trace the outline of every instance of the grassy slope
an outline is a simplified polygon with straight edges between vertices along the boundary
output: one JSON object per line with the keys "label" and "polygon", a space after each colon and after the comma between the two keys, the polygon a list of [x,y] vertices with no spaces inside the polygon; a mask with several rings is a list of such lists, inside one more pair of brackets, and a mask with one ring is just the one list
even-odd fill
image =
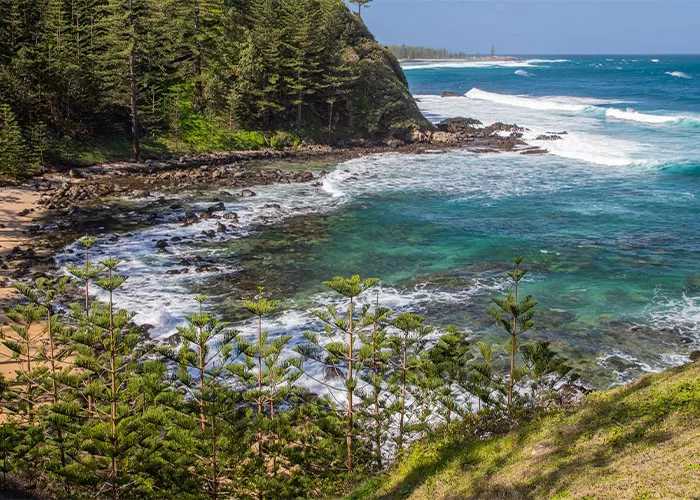
{"label": "grassy slope", "polygon": [[449,443],[428,443],[416,446],[407,459],[385,479],[368,483],[350,498],[455,500],[460,499],[640,499],[700,499],[700,361],[680,368],[648,376],[627,386],[589,396],[579,408],[548,415],[516,431],[484,441],[475,440]]}

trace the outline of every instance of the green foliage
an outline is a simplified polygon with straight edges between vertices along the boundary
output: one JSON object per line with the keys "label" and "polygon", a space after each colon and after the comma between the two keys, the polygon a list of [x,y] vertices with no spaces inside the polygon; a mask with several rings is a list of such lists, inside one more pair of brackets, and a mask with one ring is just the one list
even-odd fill
{"label": "green foliage", "polygon": [[301,142],[299,137],[291,133],[282,131],[278,131],[271,137],[269,143],[271,147],[277,149],[281,149],[289,147],[294,147],[298,146]]}
{"label": "green foliage", "polygon": [[461,59],[469,57],[463,52],[453,52],[446,49],[438,49],[419,46],[397,45],[389,45],[388,48],[394,56],[400,59]]}
{"label": "green foliage", "polygon": [[498,326],[504,329],[510,336],[509,342],[510,362],[510,373],[508,395],[508,406],[513,403],[513,389],[516,383],[516,379],[522,378],[522,372],[519,378],[515,363],[518,340],[518,336],[526,332],[534,326],[533,315],[537,302],[529,295],[520,300],[518,296],[520,282],[528,272],[520,269],[522,258],[514,258],[515,268],[513,272],[506,272],[514,284],[514,293],[510,293],[506,299],[493,298],[492,300],[499,307],[490,311]]}
{"label": "green foliage", "polygon": [[9,105],[5,104],[0,104],[0,174],[6,175],[18,180],[31,175],[34,166],[31,161],[29,152],[14,114]]}
{"label": "green foliage", "polygon": [[[2,113],[4,163],[8,175],[20,178],[49,163],[67,160],[79,163],[110,161],[166,151],[180,153],[264,147],[259,135],[247,136],[244,130],[289,131],[312,138],[371,133],[378,136],[390,133],[393,120],[411,127],[431,127],[416,108],[400,68],[386,50],[377,44],[362,22],[339,0],[251,0],[247,1],[195,0],[188,2],[173,0],[107,0],[101,1],[25,0],[0,2],[0,97],[17,117]],[[298,144],[297,136],[272,136],[273,148]]]}
{"label": "green foliage", "polygon": [[[505,433],[556,397],[556,388],[573,379],[567,361],[552,350],[548,341],[524,345],[517,351],[523,359],[515,380],[530,383],[507,411],[504,402],[508,387],[496,364],[493,347],[477,341],[478,357],[473,356],[468,336],[454,325],[436,333],[421,316],[408,312],[396,313],[364,298],[378,283],[377,278],[337,277],[324,283],[341,297],[342,303],[311,311],[323,325],[322,331],[304,333],[307,342],[293,347],[291,334],[273,335],[264,330],[264,321],[278,310],[281,302],[264,297],[264,289],[241,305],[257,319],[257,334],[246,339],[220,317],[206,310],[206,296],[196,296],[197,309],[178,330],[176,347],[154,346],[133,323],[133,314],[116,306],[126,278],[118,273],[119,261],[111,258],[96,264],[89,259],[97,240],[87,236],[78,241],[84,251],[80,264],[67,267],[83,295],[64,315],[61,306],[73,286],[70,277],[38,279],[33,285],[15,284],[25,301],[5,313],[10,323],[0,340],[17,368],[15,375],[0,383],[0,472],[42,489],[52,498],[184,498],[282,498],[334,497],[371,472],[385,471],[397,458],[408,457],[409,468],[429,467],[438,452],[430,448],[437,439],[443,446],[468,438],[483,443],[482,437]],[[624,449],[649,436],[644,429],[630,429],[626,418],[664,419],[671,412],[695,411],[697,384],[687,380],[658,405],[616,408],[599,435],[610,449]],[[312,395],[299,383],[302,376],[327,386],[327,395]],[[473,447],[464,463],[479,463],[483,459]],[[518,263],[511,277],[518,283],[524,274]],[[479,400],[478,412],[468,402],[475,397]],[[93,299],[97,287],[105,301]],[[508,310],[519,304],[514,295]],[[290,354],[295,349],[307,362]],[[367,492],[381,486],[377,480]]]}

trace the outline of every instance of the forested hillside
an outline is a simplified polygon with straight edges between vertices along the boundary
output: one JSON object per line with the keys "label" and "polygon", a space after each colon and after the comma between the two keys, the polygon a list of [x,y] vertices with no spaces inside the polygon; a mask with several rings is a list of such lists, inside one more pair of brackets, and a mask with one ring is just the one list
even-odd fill
{"label": "forested hillside", "polygon": [[268,144],[278,130],[295,132],[275,135],[276,145],[290,145],[303,137],[326,141],[344,137],[383,137],[404,135],[413,128],[427,126],[408,91],[406,81],[393,55],[377,44],[365,25],[338,0],[1,0],[0,11],[0,141],[12,144],[12,159],[2,158],[3,164],[14,163],[18,173],[44,161],[44,155],[70,157],[70,151],[86,140],[132,140],[134,157],[142,157],[142,142],[177,152],[248,148]]}
{"label": "forested hillside", "polygon": [[397,58],[402,59],[461,59],[466,58],[469,56],[463,52],[452,52],[443,48],[429,48],[420,46],[396,45],[391,45],[387,47]]}

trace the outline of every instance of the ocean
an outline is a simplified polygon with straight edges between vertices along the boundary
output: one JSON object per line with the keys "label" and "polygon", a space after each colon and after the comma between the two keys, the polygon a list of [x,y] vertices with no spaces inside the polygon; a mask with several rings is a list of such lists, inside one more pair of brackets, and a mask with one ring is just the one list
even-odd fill
{"label": "ocean", "polygon": [[[378,300],[387,306],[422,314],[435,326],[454,324],[469,332],[473,339],[503,345],[507,340],[488,314],[492,297],[506,295],[509,286],[505,273],[518,255],[529,272],[521,289],[539,302],[534,327],[524,339],[547,339],[571,361],[586,383],[598,389],[620,384],[642,375],[686,362],[690,353],[700,347],[700,56],[530,56],[514,62],[444,62],[403,64],[411,89],[425,115],[434,122],[457,116],[476,118],[486,124],[501,121],[526,127],[524,141],[548,149],[549,155],[481,154],[460,150],[417,155],[379,154],[332,165],[295,165],[291,167],[329,171],[320,184],[292,184],[260,187],[255,198],[195,191],[177,199],[184,206],[163,214],[157,226],[122,233],[116,243],[101,242],[94,254],[98,258],[109,256],[123,258],[122,271],[130,277],[117,299],[120,306],[137,312],[136,321],[153,325],[151,336],[166,339],[195,307],[194,294],[205,293],[211,298],[209,307],[234,322],[243,335],[254,335],[255,325],[241,310],[241,297],[251,298],[259,283],[284,306],[266,322],[271,334],[291,333],[301,340],[303,330],[318,328],[307,310],[336,300],[320,283],[338,274],[381,277]],[[240,215],[239,231],[212,239],[201,236],[202,230],[215,228],[215,220],[184,227],[174,221],[186,209],[204,209],[215,199]],[[167,275],[183,258],[204,258],[217,271]],[[157,252],[156,240],[176,236],[184,239],[171,243],[171,254]],[[144,199],[121,206],[124,215],[153,201]],[[537,141],[538,135],[562,132],[562,141]],[[76,258],[71,247],[56,258],[61,265]],[[442,91],[455,92],[459,97],[441,98]]]}

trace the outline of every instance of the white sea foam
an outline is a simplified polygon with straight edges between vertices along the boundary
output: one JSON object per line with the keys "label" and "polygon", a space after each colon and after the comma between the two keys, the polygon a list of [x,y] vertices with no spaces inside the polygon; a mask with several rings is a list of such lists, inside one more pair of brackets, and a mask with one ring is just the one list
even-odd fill
{"label": "white sea foam", "polygon": [[650,314],[650,321],[653,326],[660,329],[662,328],[673,329],[684,335],[693,338],[696,342],[700,343],[700,295],[690,295],[686,293],[681,298],[675,299],[667,299],[662,296],[656,297],[654,302],[657,304]]}
{"label": "white sea foam", "polygon": [[659,63],[661,61],[658,59],[651,59],[651,62],[655,63]]}
{"label": "white sea foam", "polygon": [[664,74],[671,76],[684,79],[692,79],[692,76],[680,71],[675,71],[671,72],[667,72]]}
{"label": "white sea foam", "polygon": [[617,119],[635,121],[643,123],[647,123],[658,124],[671,122],[676,120],[676,117],[659,115],[653,115],[641,113],[629,108],[627,110],[623,110],[611,108],[606,110],[606,116]]}
{"label": "white sea foam", "polygon": [[[478,119],[487,124],[496,122],[515,123],[526,128],[523,138],[527,143],[539,146],[558,156],[613,167],[619,167],[646,161],[649,157],[643,151],[644,147],[636,142],[606,135],[600,134],[600,118],[605,117],[605,109],[599,105],[616,103],[620,101],[559,96],[545,97],[517,96],[487,92],[478,89],[474,89],[467,94],[472,98],[464,99],[442,99],[438,96],[420,96],[419,106],[426,115],[435,122],[451,117],[466,116]],[[567,131],[560,141],[536,141],[537,137],[560,131]]]}
{"label": "white sea foam", "polygon": [[527,77],[533,77],[534,75],[524,70],[516,70],[514,74],[518,76]]}
{"label": "white sea foam", "polygon": [[553,96],[535,97],[527,95],[519,95],[503,94],[485,91],[477,88],[474,88],[465,94],[467,98],[489,101],[496,103],[536,110],[549,111],[578,112],[595,111],[598,105],[619,103],[623,101],[598,99],[590,98],[583,98],[567,96]]}
{"label": "white sea foam", "polygon": [[478,60],[474,61],[468,60],[447,60],[404,62],[401,65],[404,71],[427,69],[453,68],[457,69],[464,68],[486,69],[493,68],[518,68],[541,67],[548,64],[571,62],[565,59],[530,59],[528,60]]}

